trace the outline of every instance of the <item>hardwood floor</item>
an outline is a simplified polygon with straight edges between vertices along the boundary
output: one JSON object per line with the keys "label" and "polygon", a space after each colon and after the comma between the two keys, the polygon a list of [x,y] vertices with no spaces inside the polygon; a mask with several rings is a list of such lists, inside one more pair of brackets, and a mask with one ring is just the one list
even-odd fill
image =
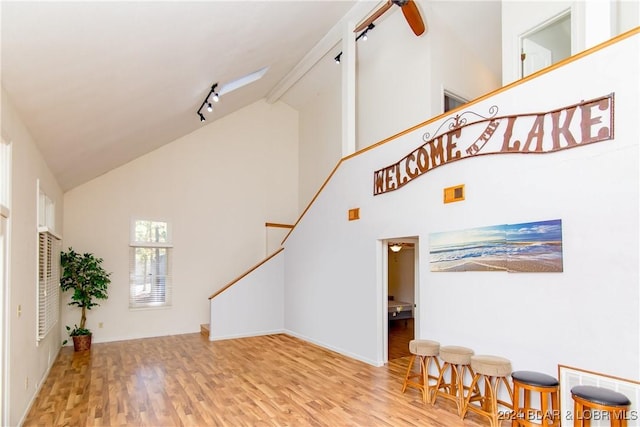
{"label": "hardwood floor", "polygon": [[409,319],[405,320],[395,320],[389,322],[388,333],[388,360],[392,360],[408,356],[410,356],[409,347],[409,341],[414,338],[414,319]]}
{"label": "hardwood floor", "polygon": [[422,404],[419,391],[412,389],[400,393],[409,357],[393,360],[383,367],[374,367],[286,335],[275,335],[211,342],[198,333],[192,334],[98,344],[94,344],[89,352],[75,353],[68,346],[62,349],[24,422],[24,426],[88,426],[117,425],[154,426],[420,426],[487,426],[489,421],[473,414],[463,421],[458,418],[453,402],[443,401],[434,406]]}

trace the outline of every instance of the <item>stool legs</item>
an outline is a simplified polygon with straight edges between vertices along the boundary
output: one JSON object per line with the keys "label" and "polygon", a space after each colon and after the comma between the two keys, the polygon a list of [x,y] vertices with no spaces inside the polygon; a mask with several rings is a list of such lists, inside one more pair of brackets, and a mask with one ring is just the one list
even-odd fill
{"label": "stool legs", "polygon": [[[472,389],[468,386],[464,386],[464,379],[467,372],[471,373],[472,379],[474,374],[469,365],[458,365],[446,362],[442,367],[437,383],[434,388],[431,403],[435,405],[438,395],[455,401],[458,415],[461,416],[465,400],[465,390],[470,394],[470,401],[478,400],[480,393],[479,389],[477,385]],[[450,372],[449,382],[446,382],[446,371]]]}
{"label": "stool legs", "polygon": [[[457,365],[445,362],[443,366],[433,391],[433,395],[431,398],[432,405],[435,404],[438,395],[454,400],[456,403],[458,415],[460,415],[462,407],[460,400],[461,400],[460,383],[461,383]],[[446,382],[445,376],[448,371],[450,373],[449,382]],[[441,391],[442,388],[446,391]]]}
{"label": "stool legs", "polygon": [[[513,396],[513,400],[514,418],[512,422],[512,427],[523,427],[538,426],[559,427],[560,422],[558,387],[547,387],[535,386],[521,383],[514,379]],[[540,409],[531,407],[531,392],[539,392],[540,400]],[[523,393],[523,406],[520,405],[520,393],[522,389]],[[538,419],[542,423],[535,423],[530,420]],[[549,408],[549,399],[551,402],[551,408]]]}
{"label": "stool legs", "polygon": [[[469,409],[472,411],[489,418],[492,427],[499,427],[500,421],[498,410],[498,404],[513,409],[513,404],[509,402],[503,401],[498,398],[499,384],[503,383],[507,390],[510,398],[513,403],[513,391],[506,377],[502,376],[498,377],[483,375],[476,373],[469,388],[469,392],[466,398],[462,412],[461,417],[464,418]],[[479,398],[481,406],[471,405],[472,393],[482,377],[484,384],[484,394]]]}
{"label": "stool legs", "polygon": [[[438,379],[434,376],[429,375],[430,366],[432,361],[435,363],[439,373],[440,373],[441,369],[439,362],[435,356],[424,356],[412,355],[409,364],[403,385],[402,392],[406,391],[407,385],[419,389],[422,393],[422,399],[424,403],[428,403],[430,398],[431,390],[430,379]],[[420,373],[412,373],[413,365],[416,358],[419,358],[420,368]],[[417,378],[417,381],[414,381],[413,378]]]}

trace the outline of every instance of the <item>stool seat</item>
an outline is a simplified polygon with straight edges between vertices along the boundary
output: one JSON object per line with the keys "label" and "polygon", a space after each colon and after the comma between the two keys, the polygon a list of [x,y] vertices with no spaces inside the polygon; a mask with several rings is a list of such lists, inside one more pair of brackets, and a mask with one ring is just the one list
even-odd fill
{"label": "stool seat", "polygon": [[[454,400],[459,416],[463,409],[466,389],[475,396],[479,396],[480,392],[478,387],[471,391],[465,383],[464,379],[467,372],[473,377],[474,374],[470,366],[471,356],[475,355],[472,349],[460,346],[441,346],[439,357],[444,363],[433,392],[433,396],[431,401],[434,405],[438,397],[441,396],[447,399]],[[449,375],[448,381],[445,377],[448,371]]]}
{"label": "stool seat", "polygon": [[606,406],[626,406],[631,405],[631,401],[623,394],[615,391],[600,387],[590,386],[574,386],[571,391],[572,396],[576,396],[594,403]]}
{"label": "stool seat", "polygon": [[[508,376],[512,373],[512,368],[510,360],[502,357],[489,355],[475,355],[471,357],[471,370],[475,372],[467,394],[464,400],[464,405],[460,415],[464,419],[468,411],[470,410],[478,414],[489,418],[491,423],[491,427],[499,427],[501,422],[501,412],[499,412],[499,405],[512,410],[514,406],[513,401],[514,395],[513,390],[508,380]],[[500,384],[503,384],[508,394],[509,401],[499,399],[499,390]],[[484,384],[484,391],[480,396],[476,396],[472,393],[476,388],[481,380]],[[471,403],[478,400],[478,405]]]}
{"label": "stool seat", "polygon": [[516,371],[511,374],[513,380],[526,384],[534,386],[543,387],[555,387],[559,386],[559,381],[555,377],[542,373],[531,371]]}
{"label": "stool seat", "polygon": [[511,374],[512,369],[510,360],[498,356],[486,355],[476,355],[471,357],[471,366],[473,370],[481,375],[496,377],[504,377]]}
{"label": "stool seat", "polygon": [[603,387],[587,386],[575,386],[571,388],[571,395],[574,401],[574,427],[589,427],[595,411],[600,411],[596,418],[603,419],[609,419],[611,427],[627,427],[628,410],[632,402],[623,394]]}
{"label": "stool seat", "polygon": [[[543,373],[531,371],[516,371],[511,374],[514,388],[512,427],[560,427],[559,396],[559,381],[554,377]],[[532,393],[537,393],[539,397],[539,405],[536,407],[532,406],[531,397]]]}
{"label": "stool seat", "polygon": [[471,356],[474,355],[474,351],[470,348],[458,346],[441,346],[440,349],[440,358],[445,362],[456,365],[466,365],[470,364]]}
{"label": "stool seat", "polygon": [[420,356],[437,356],[439,353],[440,345],[438,342],[429,340],[414,339],[409,342],[409,351],[413,354]]}

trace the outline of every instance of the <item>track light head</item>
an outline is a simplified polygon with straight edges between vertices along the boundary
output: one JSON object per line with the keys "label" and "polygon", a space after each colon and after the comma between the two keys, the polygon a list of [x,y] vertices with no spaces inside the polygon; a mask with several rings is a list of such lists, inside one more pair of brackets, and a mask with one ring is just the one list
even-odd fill
{"label": "track light head", "polygon": [[361,39],[365,41],[369,38],[368,37],[367,33],[375,27],[376,26],[372,23],[371,23],[356,37],[356,41],[360,40]]}
{"label": "track light head", "polygon": [[200,117],[200,121],[203,122],[206,120],[203,114],[202,113],[198,113],[198,114]]}
{"label": "track light head", "polygon": [[209,94],[210,97],[211,95],[211,100],[214,102],[218,102],[219,100],[219,95],[217,91],[216,90],[218,86],[218,83],[215,83],[211,88],[211,90]]}
{"label": "track light head", "polygon": [[341,60],[341,58],[342,52],[340,52],[334,59],[334,61],[337,63],[335,64],[340,64]]}
{"label": "track light head", "polygon": [[208,112],[212,112],[213,110],[213,108],[210,102],[209,104],[208,102],[207,106],[207,110]]}

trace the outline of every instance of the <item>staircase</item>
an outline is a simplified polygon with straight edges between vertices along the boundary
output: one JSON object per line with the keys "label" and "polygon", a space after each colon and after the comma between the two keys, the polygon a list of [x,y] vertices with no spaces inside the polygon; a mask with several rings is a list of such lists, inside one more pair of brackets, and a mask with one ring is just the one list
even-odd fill
{"label": "staircase", "polygon": [[200,333],[206,337],[209,338],[210,328],[209,329],[209,324],[201,324],[200,327]]}

